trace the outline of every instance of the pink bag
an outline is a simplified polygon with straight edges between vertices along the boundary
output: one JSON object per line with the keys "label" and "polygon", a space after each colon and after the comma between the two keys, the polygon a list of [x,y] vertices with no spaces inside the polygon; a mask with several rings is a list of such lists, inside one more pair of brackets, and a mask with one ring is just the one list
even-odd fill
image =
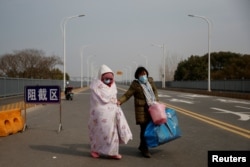
{"label": "pink bag", "polygon": [[149,112],[151,116],[154,123],[154,124],[159,125],[165,123],[166,123],[167,118],[165,110],[166,106],[165,105],[161,103],[156,102],[154,103],[151,105],[150,104],[149,111]]}

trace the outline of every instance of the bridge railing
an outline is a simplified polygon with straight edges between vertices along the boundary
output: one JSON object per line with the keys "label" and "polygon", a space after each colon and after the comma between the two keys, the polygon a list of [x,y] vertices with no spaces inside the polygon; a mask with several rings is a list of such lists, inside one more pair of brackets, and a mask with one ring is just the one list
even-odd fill
{"label": "bridge railing", "polygon": [[[3,97],[12,96],[22,94],[24,93],[24,87],[28,85],[59,85],[63,90],[63,81],[61,80],[38,79],[18,78],[0,77],[0,98]],[[250,80],[246,80],[242,79],[243,80],[212,80],[211,83],[211,90],[218,91],[228,91],[233,92],[250,93]],[[188,89],[207,90],[207,81],[166,81],[166,88],[175,88]],[[77,88],[81,87],[81,82],[79,81],[69,81],[70,86]],[[161,88],[162,86],[162,82],[160,81],[155,81],[156,87]],[[83,86],[86,86],[88,83],[85,81],[82,82]],[[119,83],[125,84],[126,82],[129,86],[130,81],[124,82],[125,81]]]}

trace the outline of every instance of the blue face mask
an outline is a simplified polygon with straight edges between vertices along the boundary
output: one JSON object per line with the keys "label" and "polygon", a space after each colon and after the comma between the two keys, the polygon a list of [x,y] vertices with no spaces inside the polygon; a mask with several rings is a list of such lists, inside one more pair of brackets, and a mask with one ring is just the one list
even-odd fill
{"label": "blue face mask", "polygon": [[145,84],[148,80],[146,75],[143,75],[139,77],[139,81]]}

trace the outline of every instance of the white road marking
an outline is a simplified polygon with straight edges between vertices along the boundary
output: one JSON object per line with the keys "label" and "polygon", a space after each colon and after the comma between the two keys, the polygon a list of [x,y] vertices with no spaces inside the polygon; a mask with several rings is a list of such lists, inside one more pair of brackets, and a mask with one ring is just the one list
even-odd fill
{"label": "white road marking", "polygon": [[187,97],[192,98],[205,98],[210,97],[205,95],[191,94],[183,94],[179,96],[184,97],[186,97],[189,98]]}
{"label": "white road marking", "polygon": [[159,97],[170,97],[172,96],[162,94],[158,94]]}
{"label": "white road marking", "polygon": [[235,103],[246,104],[250,104],[250,102],[237,100],[233,100],[221,99],[215,99],[218,101],[226,103]]}
{"label": "white road marking", "polygon": [[[250,116],[250,112],[235,112],[231,111],[218,108],[211,108],[211,109],[219,111],[222,111],[217,113],[223,113],[236,115],[240,117],[238,120],[245,121],[246,121],[250,120]],[[249,114],[245,114],[248,113],[249,113]]]}
{"label": "white road marking", "polygon": [[178,97],[189,99],[193,100],[195,98],[192,97],[184,96],[180,96]]}
{"label": "white road marking", "polygon": [[169,101],[174,102],[180,102],[190,104],[194,104],[194,102],[185,100],[177,99],[174,98]]}
{"label": "white road marking", "polygon": [[250,108],[248,107],[239,106],[235,106],[235,107],[245,109],[250,110]]}

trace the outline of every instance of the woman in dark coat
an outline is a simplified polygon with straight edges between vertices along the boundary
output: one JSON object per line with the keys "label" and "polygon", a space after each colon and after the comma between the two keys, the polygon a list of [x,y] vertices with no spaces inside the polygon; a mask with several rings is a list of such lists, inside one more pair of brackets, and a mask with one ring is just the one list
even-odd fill
{"label": "woman in dark coat", "polygon": [[119,98],[117,104],[120,105],[130,99],[130,97],[134,96],[135,117],[137,126],[138,125],[140,125],[141,130],[140,135],[140,144],[138,149],[139,149],[144,157],[148,158],[152,157],[151,156],[149,152],[148,147],[144,138],[144,133],[147,126],[151,119],[151,117],[148,111],[150,100],[151,102],[155,101],[159,101],[156,87],[153,81],[153,78],[149,77],[148,71],[143,67],[138,67],[134,75],[135,79],[131,84],[129,88],[126,93]]}

